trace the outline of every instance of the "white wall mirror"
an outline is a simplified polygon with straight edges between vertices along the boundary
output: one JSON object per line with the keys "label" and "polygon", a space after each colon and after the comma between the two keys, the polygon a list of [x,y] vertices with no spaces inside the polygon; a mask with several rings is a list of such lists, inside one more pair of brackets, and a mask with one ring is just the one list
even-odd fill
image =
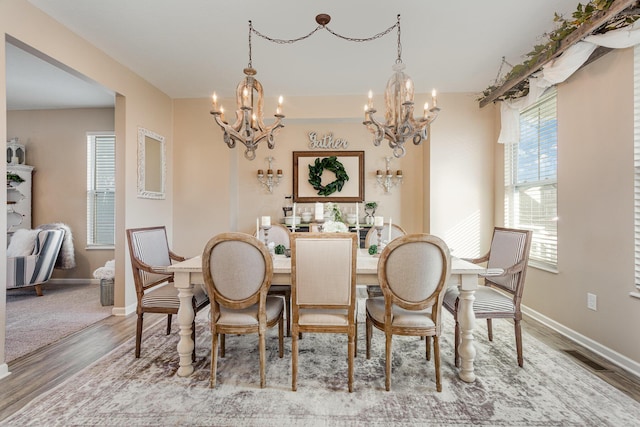
{"label": "white wall mirror", "polygon": [[165,138],[153,132],[143,128],[138,128],[138,198],[165,199],[166,162],[165,149]]}

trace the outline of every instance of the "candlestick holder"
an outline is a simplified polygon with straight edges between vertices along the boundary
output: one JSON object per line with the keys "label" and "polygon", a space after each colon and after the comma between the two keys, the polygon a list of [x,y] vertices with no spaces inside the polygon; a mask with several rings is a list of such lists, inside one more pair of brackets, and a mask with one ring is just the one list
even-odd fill
{"label": "candlestick holder", "polygon": [[268,248],[268,234],[271,227],[271,225],[262,225],[261,228],[263,229],[264,237],[264,242],[266,247]]}
{"label": "candlestick holder", "polygon": [[375,226],[377,235],[377,243],[378,241],[377,249],[377,254],[380,254],[381,252],[382,240],[382,234],[383,226]]}
{"label": "candlestick holder", "polygon": [[316,219],[315,221],[318,227],[318,231],[322,233],[323,232],[324,218],[322,219]]}

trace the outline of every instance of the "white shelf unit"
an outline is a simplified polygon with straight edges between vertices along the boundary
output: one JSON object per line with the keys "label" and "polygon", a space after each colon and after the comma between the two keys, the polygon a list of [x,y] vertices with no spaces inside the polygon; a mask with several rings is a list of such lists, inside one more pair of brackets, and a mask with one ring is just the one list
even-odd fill
{"label": "white shelf unit", "polygon": [[12,233],[18,229],[22,228],[31,229],[32,211],[32,184],[33,166],[23,165],[7,165],[7,172],[15,174],[21,177],[24,181],[21,183],[7,183],[7,232]]}

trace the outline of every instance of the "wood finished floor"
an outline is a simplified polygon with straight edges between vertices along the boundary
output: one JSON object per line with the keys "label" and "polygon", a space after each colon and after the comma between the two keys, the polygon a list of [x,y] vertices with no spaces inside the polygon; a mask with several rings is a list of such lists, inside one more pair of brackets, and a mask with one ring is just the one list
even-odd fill
{"label": "wood finished floor", "polygon": [[[136,316],[110,317],[68,337],[9,363],[10,375],[0,381],[0,422],[23,407],[32,400],[53,388],[120,345],[135,335]],[[587,370],[623,392],[640,403],[640,380],[583,347],[574,343],[556,332],[531,319],[524,319],[523,329],[553,348],[564,350],[572,350],[587,358],[586,362],[578,362]],[[164,316],[149,314],[145,316],[145,329],[164,319]]]}

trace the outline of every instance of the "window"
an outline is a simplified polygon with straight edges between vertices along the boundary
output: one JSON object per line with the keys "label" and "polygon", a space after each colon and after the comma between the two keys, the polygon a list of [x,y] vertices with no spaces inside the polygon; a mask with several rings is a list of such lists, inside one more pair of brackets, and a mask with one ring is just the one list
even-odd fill
{"label": "window", "polygon": [[115,138],[114,133],[87,133],[87,243],[88,247],[114,247],[115,238]]}
{"label": "window", "polygon": [[509,227],[533,230],[533,236],[530,255],[530,265],[557,272],[557,133],[556,92],[553,88],[535,104],[520,113],[520,139],[518,143],[505,145],[505,220]]}

